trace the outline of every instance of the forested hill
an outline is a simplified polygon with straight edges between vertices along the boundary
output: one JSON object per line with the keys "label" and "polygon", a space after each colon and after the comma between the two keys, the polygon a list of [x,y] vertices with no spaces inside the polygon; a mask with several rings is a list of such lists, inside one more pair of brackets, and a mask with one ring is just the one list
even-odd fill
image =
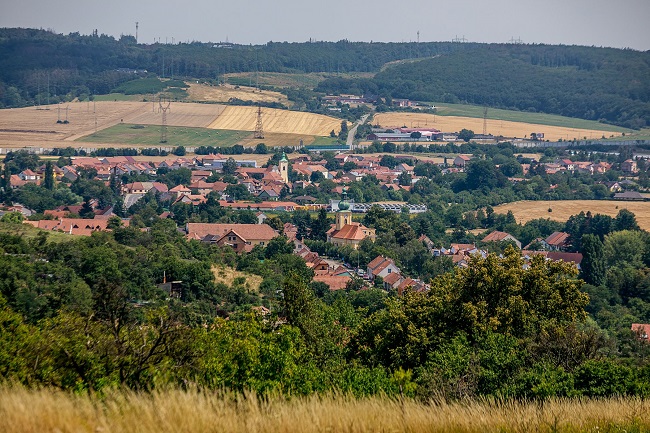
{"label": "forested hill", "polygon": [[569,46],[522,45],[482,45],[420,61],[403,63],[392,66],[377,74],[373,79],[361,80],[330,79],[320,83],[319,90],[326,92],[354,93],[358,91],[422,101],[465,102],[493,107],[550,113],[606,122],[633,128],[650,127],[650,53],[616,49]]}
{"label": "forested hill", "polygon": [[144,45],[135,43],[133,36],[125,36],[118,40],[106,35],[88,36],[78,34],[60,35],[42,30],[0,28],[0,107],[14,107],[34,104],[39,93],[44,96],[49,78],[50,94],[54,102],[70,93],[74,96],[91,93],[100,94],[108,93],[124,80],[133,79],[132,75],[117,72],[118,67],[144,70],[162,77],[178,77],[212,79],[224,73],[259,71],[266,72],[329,72],[376,72],[386,63],[400,59],[429,57],[466,48],[450,42],[434,43],[352,43],[347,41],[331,42],[280,43],[272,42],[258,46],[193,42],[189,43]]}
{"label": "forested hill", "polygon": [[[132,36],[124,36],[118,40],[106,35],[86,36],[78,34],[60,35],[42,30],[0,28],[0,107],[20,107],[48,99],[53,103],[79,96],[108,93],[124,81],[134,79],[134,75],[116,71],[121,68],[139,69],[163,77],[214,79],[224,73],[256,71],[310,73],[378,72],[375,78],[352,80],[333,78],[320,84],[318,90],[330,93],[366,93],[428,101],[464,101],[498,107],[547,112],[603,121],[636,128],[650,125],[650,52],[589,47],[532,45],[510,45],[443,42],[415,43],[320,42],[286,43],[271,42],[259,46],[192,42],[188,43],[139,45]],[[400,60],[418,60],[391,65],[381,72],[382,66]]]}

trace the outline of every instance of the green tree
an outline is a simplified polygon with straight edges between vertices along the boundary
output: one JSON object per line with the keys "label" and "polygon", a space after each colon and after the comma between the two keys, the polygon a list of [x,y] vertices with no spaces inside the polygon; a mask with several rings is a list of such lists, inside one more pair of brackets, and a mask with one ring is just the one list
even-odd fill
{"label": "green tree", "polygon": [[604,251],[603,244],[597,236],[588,234],[582,236],[581,242],[582,248],[583,259],[581,263],[581,275],[586,283],[598,286],[605,284],[607,270]]}
{"label": "green tree", "polygon": [[475,136],[474,131],[466,129],[462,129],[458,134],[458,138],[466,142],[468,142]]}
{"label": "green tree", "polygon": [[255,148],[255,149],[254,153],[259,154],[268,154],[268,146],[263,143],[258,143]]}
{"label": "green tree", "polygon": [[231,157],[229,157],[224,164],[222,170],[224,174],[234,175],[236,173],[237,167],[237,162]]}
{"label": "green tree", "polygon": [[628,230],[640,230],[634,214],[630,211],[626,209],[621,209],[618,213],[614,221],[614,224],[617,231]]}
{"label": "green tree", "polygon": [[45,174],[44,183],[43,185],[46,189],[51,190],[54,188],[54,176],[52,162],[48,160],[46,164],[45,170]]}
{"label": "green tree", "polygon": [[317,218],[312,220],[310,235],[310,239],[316,240],[325,241],[327,236],[327,232],[330,228],[330,221],[327,217],[327,212],[325,208],[321,207],[319,210]]}

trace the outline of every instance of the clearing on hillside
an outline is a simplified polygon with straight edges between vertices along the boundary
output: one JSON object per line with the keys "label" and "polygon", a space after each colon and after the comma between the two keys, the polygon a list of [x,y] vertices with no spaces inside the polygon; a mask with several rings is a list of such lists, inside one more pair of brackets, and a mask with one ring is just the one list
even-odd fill
{"label": "clearing on hillside", "polygon": [[204,84],[190,83],[188,91],[188,99],[192,101],[219,102],[227,102],[232,98],[240,99],[244,101],[265,102],[277,102],[287,106],[291,105],[286,96],[278,92],[263,90],[259,91],[252,87],[227,85],[215,86]]}
{"label": "clearing on hillside", "polygon": [[263,279],[261,276],[238,271],[232,268],[225,266],[213,266],[212,271],[214,275],[216,283],[223,283],[230,287],[232,287],[235,280],[240,281],[243,279],[243,285],[249,292],[258,292]]}
{"label": "clearing on hillside", "polygon": [[[542,218],[549,218],[552,220],[563,222],[567,221],[569,217],[580,213],[580,211],[603,214],[615,217],[621,209],[626,209],[634,213],[637,221],[641,229],[650,230],[650,202],[639,202],[604,200],[569,200],[565,201],[522,201],[505,204],[494,207],[494,211],[498,213],[505,214],[510,210],[514,213],[515,218],[518,223],[525,223],[533,219]],[[550,208],[553,212],[548,212]]]}
{"label": "clearing on hillside", "polygon": [[[580,139],[600,139],[604,136],[607,138],[620,136],[621,132],[606,131],[607,125],[603,125],[603,130],[591,129],[584,129],[561,126],[555,126],[513,121],[487,119],[487,133],[498,136],[524,138],[529,137],[531,133],[544,133],[545,139],[550,141]],[[380,113],[374,116],[373,124],[379,124],[383,128],[396,128],[404,126],[411,127],[432,127],[444,132],[458,132],[463,129],[468,129],[480,134],[483,130],[483,118],[440,115],[414,112],[390,112],[388,113]],[[599,124],[593,122],[594,128]]]}
{"label": "clearing on hillside", "polygon": [[[328,136],[331,130],[339,131],[341,123],[340,119],[317,114],[266,108],[262,108],[262,115],[263,129],[265,133],[279,133],[302,134],[316,136]],[[258,107],[250,106],[227,106],[215,121],[210,124],[208,128],[215,129],[255,131]]]}
{"label": "clearing on hillside", "polygon": [[228,83],[233,85],[250,86],[256,83],[262,86],[270,86],[278,88],[307,88],[312,89],[325,79],[334,77],[349,78],[372,78],[375,74],[366,72],[350,73],[334,74],[318,72],[308,73],[286,73],[264,72],[243,72],[239,73],[229,73],[224,76]]}

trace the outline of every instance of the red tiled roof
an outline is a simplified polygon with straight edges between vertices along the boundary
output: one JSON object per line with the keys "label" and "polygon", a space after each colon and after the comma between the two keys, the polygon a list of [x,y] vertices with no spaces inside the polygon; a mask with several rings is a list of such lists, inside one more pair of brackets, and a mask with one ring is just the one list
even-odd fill
{"label": "red tiled roof", "polygon": [[312,280],[322,282],[329,286],[330,290],[340,290],[345,288],[347,284],[352,278],[348,276],[320,275],[315,275]]}
{"label": "red tiled roof", "polygon": [[507,233],[499,231],[495,231],[484,237],[482,241],[485,242],[498,242],[502,241],[511,235]]}
{"label": "red tiled roof", "polygon": [[647,339],[645,340],[649,339],[650,335],[650,324],[643,324],[633,323],[631,326],[631,330],[634,332],[639,334],[640,338]]}
{"label": "red tiled roof", "polygon": [[[357,222],[353,222],[343,226],[339,231],[334,230],[331,234],[331,237],[335,239],[356,240],[362,240],[368,236],[368,228],[361,224]],[[363,232],[366,231],[366,233]]]}
{"label": "red tiled roof", "polygon": [[234,229],[239,236],[249,241],[267,241],[279,235],[267,224],[233,224],[187,223],[186,228],[189,237],[193,237],[197,236],[201,239],[208,235],[214,235],[221,236]]}
{"label": "red tiled roof", "polygon": [[569,234],[564,232],[555,232],[548,236],[545,240],[545,241],[548,245],[557,246],[561,246],[566,245],[569,237]]}

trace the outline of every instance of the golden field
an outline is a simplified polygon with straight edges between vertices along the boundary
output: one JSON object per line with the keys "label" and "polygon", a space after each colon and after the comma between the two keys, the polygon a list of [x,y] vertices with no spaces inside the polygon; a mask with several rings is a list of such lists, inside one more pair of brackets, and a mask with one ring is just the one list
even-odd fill
{"label": "golden field", "polygon": [[[46,148],[63,147],[84,147],[84,137],[100,130],[122,123],[128,124],[159,125],[163,119],[156,102],[116,101],[99,101],[94,103],[82,102],[72,102],[61,106],[61,110],[54,104],[47,109],[37,109],[33,107],[0,110],[0,148],[42,147]],[[322,115],[263,108],[263,124],[265,135],[265,140],[257,140],[250,136],[242,141],[243,146],[253,146],[260,142],[273,146],[286,145],[297,146],[302,138],[304,145],[312,144],[316,136],[327,136],[332,129],[338,131],[340,127],[340,120]],[[171,126],[254,131],[257,118],[257,108],[208,104],[172,102],[167,115],[167,125]],[[110,142],[106,143],[93,142],[90,147],[133,147],[132,144]],[[56,123],[59,116],[63,121],[66,117],[65,107],[68,107],[68,124]]]}
{"label": "golden field", "polygon": [[291,105],[286,96],[281,93],[267,90],[258,90],[252,87],[227,85],[213,86],[203,84],[191,83],[190,81],[188,91],[188,99],[192,101],[223,102],[227,102],[232,98],[236,98],[241,100],[259,102],[276,102],[281,103],[287,106]]}
{"label": "golden field", "polygon": [[[463,129],[472,130],[476,133],[483,133],[483,118],[478,118],[451,116],[443,116],[425,113],[409,112],[392,112],[390,113],[379,113],[374,116],[373,124],[379,124],[383,128],[395,128],[404,126],[411,127],[433,127],[444,132],[458,132]],[[532,132],[544,132],[546,140],[550,141],[578,139],[599,139],[604,135],[606,137],[622,135],[620,133],[597,130],[582,129],[518,122],[487,119],[487,133],[497,136],[524,138],[529,137]]]}
{"label": "golden field", "polygon": [[[495,212],[505,214],[510,210],[514,213],[515,218],[518,223],[525,223],[533,219],[542,218],[549,218],[552,220],[563,222],[567,221],[570,216],[577,214],[581,211],[585,212],[590,211],[594,214],[598,213],[615,217],[621,209],[627,209],[635,214],[638,223],[641,229],[650,230],[650,202],[639,202],[604,200],[569,200],[565,201],[522,201],[505,204],[494,207]],[[553,211],[549,212],[549,208]]]}
{"label": "golden field", "polygon": [[360,399],[334,395],[286,399],[276,397],[260,398],[251,394],[240,395],[211,392],[170,390],[143,394],[125,391],[109,393],[101,399],[95,396],[75,395],[47,389],[27,390],[20,388],[2,388],[0,392],[0,428],[6,433],[76,432],[103,433],[218,432],[222,433],[291,432],[307,433],[326,432],[346,433],[377,432],[461,432],[465,433],[502,432],[641,432],[650,430],[650,401],[631,398],[621,398],[590,400],[564,399],[536,402],[477,400],[448,403],[433,401],[424,403],[409,399],[367,398]]}
{"label": "golden field", "polygon": [[[302,134],[314,136],[328,136],[331,130],[340,131],[341,120],[335,118],[317,114],[276,109],[262,108],[262,115],[263,129],[265,133],[281,133]],[[258,108],[253,106],[227,106],[208,127],[212,129],[255,131],[256,125]]]}

